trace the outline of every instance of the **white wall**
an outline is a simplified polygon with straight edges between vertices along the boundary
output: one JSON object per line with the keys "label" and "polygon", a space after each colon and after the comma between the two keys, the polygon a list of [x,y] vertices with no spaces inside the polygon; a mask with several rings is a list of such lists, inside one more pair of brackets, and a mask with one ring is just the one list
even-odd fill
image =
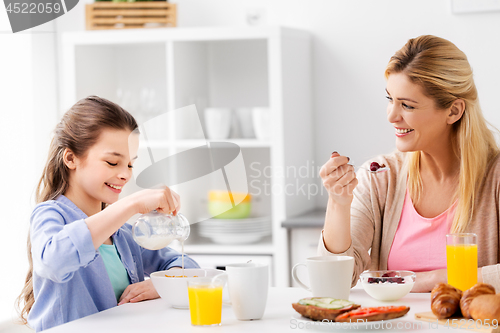
{"label": "white wall", "polygon": [[0,201],[1,222],[0,243],[1,266],[0,277],[0,323],[15,317],[14,303],[23,286],[28,266],[27,262],[26,245],[29,217],[34,204],[34,189],[41,172],[41,166],[46,156],[50,129],[54,127],[56,104],[55,59],[54,29],[53,24],[49,23],[25,33],[12,34],[6,13],[2,8],[0,12],[0,82]]}
{"label": "white wall", "polygon": [[[2,216],[0,239],[0,252],[2,256],[2,270],[0,274],[0,291],[2,295],[0,303],[0,321],[13,315],[13,303],[22,286],[27,267],[26,260],[26,236],[29,214],[29,197],[33,184],[31,165],[33,164],[33,148],[31,144],[34,140],[33,132],[32,111],[30,107],[30,97],[23,94],[26,90],[24,86],[31,83],[30,72],[30,57],[28,53],[18,54],[0,52],[0,72],[8,74],[0,82],[0,110],[2,126],[0,133],[0,152],[1,156],[0,171],[1,176],[0,187],[0,209]],[[1,34],[0,39],[0,45],[13,50],[18,49],[30,50],[30,35],[17,36]]]}

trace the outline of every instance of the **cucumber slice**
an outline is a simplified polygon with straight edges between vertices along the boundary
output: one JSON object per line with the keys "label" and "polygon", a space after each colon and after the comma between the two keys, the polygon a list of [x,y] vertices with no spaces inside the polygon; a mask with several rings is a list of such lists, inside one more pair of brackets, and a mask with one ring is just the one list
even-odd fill
{"label": "cucumber slice", "polygon": [[331,302],[330,301],[330,306],[334,306],[339,309],[350,306],[356,303],[352,302],[351,302],[347,300],[335,299]]}
{"label": "cucumber slice", "polygon": [[306,305],[311,305],[323,308],[332,309],[341,309],[352,305],[356,303],[352,302],[351,302],[347,300],[336,299],[330,298],[322,298],[318,297],[318,298],[303,299],[299,300],[299,304]]}

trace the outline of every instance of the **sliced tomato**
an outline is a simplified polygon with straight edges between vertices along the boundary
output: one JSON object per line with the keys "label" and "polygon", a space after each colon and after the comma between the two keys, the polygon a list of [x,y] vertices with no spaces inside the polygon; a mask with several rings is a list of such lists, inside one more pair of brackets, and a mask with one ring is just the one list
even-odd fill
{"label": "sliced tomato", "polygon": [[405,310],[408,307],[404,306],[382,306],[378,307],[375,307],[361,308],[354,310],[348,312],[343,314],[338,317],[339,319],[343,319],[352,317],[357,316],[355,317],[360,317],[372,315],[380,313],[386,313],[397,312]]}

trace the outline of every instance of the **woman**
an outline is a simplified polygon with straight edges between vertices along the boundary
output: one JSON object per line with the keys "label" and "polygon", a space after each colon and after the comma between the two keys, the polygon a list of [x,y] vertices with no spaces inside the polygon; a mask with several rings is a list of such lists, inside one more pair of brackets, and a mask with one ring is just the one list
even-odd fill
{"label": "woman", "polygon": [[418,272],[413,292],[429,292],[437,282],[446,282],[445,234],[452,232],[470,232],[478,234],[478,281],[491,284],[500,290],[499,239],[500,170],[499,149],[481,111],[471,68],[464,53],[449,41],[433,36],[421,36],[410,40],[391,59],[386,69],[388,107],[387,119],[395,128],[397,153],[378,157],[376,161],[389,167],[389,171],[375,174],[362,170],[357,178],[353,166],[348,164],[349,158],[336,153],[323,165],[320,174],[329,196],[324,228],[318,250],[320,255],[348,255],[356,258],[352,284],[356,284],[359,274],[365,270],[405,269]]}

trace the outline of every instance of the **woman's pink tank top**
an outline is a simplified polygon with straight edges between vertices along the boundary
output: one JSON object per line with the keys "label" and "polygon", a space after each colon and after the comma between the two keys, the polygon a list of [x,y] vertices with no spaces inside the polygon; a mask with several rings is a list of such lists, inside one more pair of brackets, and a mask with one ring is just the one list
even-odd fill
{"label": "woman's pink tank top", "polygon": [[449,208],[444,212],[433,218],[424,218],[416,211],[413,204],[408,190],[407,190],[400,220],[388,258],[388,270],[408,270],[416,272],[436,270],[446,268],[446,234],[449,232],[458,200]]}

